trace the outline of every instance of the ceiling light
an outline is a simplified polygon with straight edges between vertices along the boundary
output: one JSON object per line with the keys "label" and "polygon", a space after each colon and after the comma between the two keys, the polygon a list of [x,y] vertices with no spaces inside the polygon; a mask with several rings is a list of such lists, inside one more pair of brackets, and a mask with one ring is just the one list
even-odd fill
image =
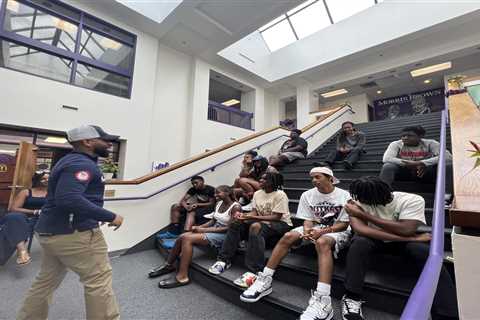
{"label": "ceiling light", "polygon": [[67,32],[76,33],[77,29],[77,26],[64,20],[60,19],[56,17],[52,17],[52,19],[56,28]]}
{"label": "ceiling light", "polygon": [[381,90],[377,90],[377,94],[382,94],[382,91]]}
{"label": "ceiling light", "polygon": [[16,1],[12,0],[8,0],[7,4],[7,8],[9,11],[13,11],[13,12],[17,13],[19,12],[19,8],[20,4]]}
{"label": "ceiling light", "polygon": [[122,45],[122,44],[109,38],[105,38],[105,37],[101,39],[100,44],[105,48],[109,49],[118,50]]}
{"label": "ceiling light", "polygon": [[415,77],[443,70],[449,69],[452,67],[452,63],[450,61],[444,63],[433,65],[426,67],[418,69],[413,70],[410,72],[413,78],[414,77]]}
{"label": "ceiling light", "polygon": [[427,84],[431,83],[431,79],[427,79],[423,81],[426,85]]}
{"label": "ceiling light", "polygon": [[227,107],[235,105],[240,103],[240,101],[236,99],[230,99],[230,100],[223,102],[222,105],[227,106]]}
{"label": "ceiling light", "polygon": [[67,143],[67,139],[60,137],[47,137],[45,140],[45,142],[51,143],[62,144]]}
{"label": "ceiling light", "polygon": [[322,93],[321,96],[325,98],[327,98],[347,93],[349,92],[345,89],[338,89],[340,90],[331,91],[326,93]]}
{"label": "ceiling light", "polygon": [[1,149],[0,152],[1,153],[15,154],[17,152],[14,150],[7,150]]}

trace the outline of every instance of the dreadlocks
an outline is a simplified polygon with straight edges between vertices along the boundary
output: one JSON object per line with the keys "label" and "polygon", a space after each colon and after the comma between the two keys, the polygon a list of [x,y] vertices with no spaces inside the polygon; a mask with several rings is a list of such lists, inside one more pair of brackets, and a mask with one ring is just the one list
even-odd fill
{"label": "dreadlocks", "polygon": [[267,184],[272,186],[273,191],[281,190],[283,187],[283,176],[279,173],[272,172],[268,172],[266,173],[265,174],[265,179]]}
{"label": "dreadlocks", "polygon": [[379,177],[373,176],[365,176],[367,177],[362,177],[353,181],[350,186],[349,191],[353,199],[367,205],[377,206],[378,205],[385,205],[389,203],[393,200],[392,190],[390,186],[386,183],[382,181]]}

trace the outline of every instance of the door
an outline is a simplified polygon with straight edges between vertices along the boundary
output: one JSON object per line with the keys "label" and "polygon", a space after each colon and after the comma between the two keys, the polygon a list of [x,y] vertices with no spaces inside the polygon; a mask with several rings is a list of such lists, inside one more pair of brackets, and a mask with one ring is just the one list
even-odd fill
{"label": "door", "polygon": [[17,149],[16,162],[15,169],[11,186],[10,185],[11,191],[9,199],[8,210],[10,211],[13,200],[17,193],[23,189],[31,187],[31,181],[36,169],[36,157],[38,148],[33,144],[23,141],[22,141],[18,150]]}

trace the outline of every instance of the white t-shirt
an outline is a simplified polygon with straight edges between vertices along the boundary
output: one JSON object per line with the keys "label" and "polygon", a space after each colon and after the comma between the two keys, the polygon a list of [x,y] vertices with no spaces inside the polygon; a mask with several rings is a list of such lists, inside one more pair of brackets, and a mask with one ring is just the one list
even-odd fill
{"label": "white t-shirt", "polygon": [[[426,223],[425,216],[425,201],[421,196],[414,194],[402,192],[393,192],[393,200],[385,206],[372,206],[359,203],[364,210],[377,217],[387,220],[397,221],[402,220],[418,220],[424,224]],[[375,225],[370,224],[371,226]]]}
{"label": "white t-shirt", "polygon": [[332,226],[336,221],[349,222],[349,219],[348,215],[344,209],[344,206],[351,197],[349,193],[342,189],[335,187],[334,191],[328,194],[321,193],[317,188],[313,188],[302,193],[299,203],[296,216],[298,218],[311,221],[326,226]]}
{"label": "white t-shirt", "polygon": [[289,210],[288,201],[288,197],[283,190],[278,190],[270,193],[266,193],[262,188],[254,193],[252,201],[252,208],[254,208],[260,216],[270,215],[274,212],[283,214],[280,220],[286,223],[290,226],[292,226]]}

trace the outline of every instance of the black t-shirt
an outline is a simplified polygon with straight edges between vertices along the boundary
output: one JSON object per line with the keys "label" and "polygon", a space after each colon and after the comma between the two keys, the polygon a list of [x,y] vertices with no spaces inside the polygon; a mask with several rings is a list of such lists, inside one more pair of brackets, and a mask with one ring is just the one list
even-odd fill
{"label": "black t-shirt", "polygon": [[193,187],[190,188],[187,192],[188,195],[192,196],[196,196],[198,202],[202,203],[206,203],[210,201],[210,199],[215,197],[215,188],[209,185],[204,185],[204,189],[198,190]]}
{"label": "black t-shirt", "polygon": [[296,138],[298,139],[292,140],[292,139],[285,141],[281,148],[281,150],[283,153],[285,149],[291,148],[296,146],[300,146],[303,148],[300,150],[295,152],[300,152],[306,156],[307,154],[307,152],[308,144],[306,140],[300,137]]}

